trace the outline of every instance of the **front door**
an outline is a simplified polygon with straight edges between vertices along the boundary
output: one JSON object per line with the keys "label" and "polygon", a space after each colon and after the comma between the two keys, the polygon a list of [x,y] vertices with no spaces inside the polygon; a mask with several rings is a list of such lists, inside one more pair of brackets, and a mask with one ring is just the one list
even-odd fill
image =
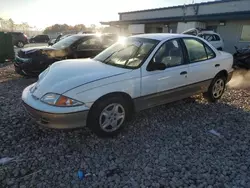
{"label": "front door", "polygon": [[102,51],[102,47],[101,45],[100,38],[93,36],[95,37],[92,37],[84,38],[84,40],[78,44],[78,45],[75,52],[76,56],[74,57],[79,58],[91,58],[95,56]]}
{"label": "front door", "polygon": [[181,96],[186,94],[182,91],[182,87],[183,87],[187,84],[188,72],[188,64],[184,61],[183,49],[179,39],[174,39],[164,43],[158,50],[153,57],[151,61],[148,66],[148,67],[152,64],[157,63],[161,63],[165,64],[165,70],[155,70],[151,71],[146,69],[142,70],[141,89],[141,105],[143,102],[144,106],[141,108],[143,109],[175,100],[175,98],[184,98]]}

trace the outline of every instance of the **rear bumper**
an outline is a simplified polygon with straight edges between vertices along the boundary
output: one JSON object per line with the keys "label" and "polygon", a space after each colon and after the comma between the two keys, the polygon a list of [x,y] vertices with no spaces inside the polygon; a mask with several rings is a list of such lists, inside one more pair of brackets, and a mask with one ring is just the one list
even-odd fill
{"label": "rear bumper", "polygon": [[24,108],[28,114],[33,120],[40,125],[45,126],[50,128],[61,129],[70,129],[82,127],[86,126],[87,117],[88,113],[88,110],[84,111],[69,113],[61,114],[53,113],[49,113],[37,110],[33,108],[24,102],[23,103]]}

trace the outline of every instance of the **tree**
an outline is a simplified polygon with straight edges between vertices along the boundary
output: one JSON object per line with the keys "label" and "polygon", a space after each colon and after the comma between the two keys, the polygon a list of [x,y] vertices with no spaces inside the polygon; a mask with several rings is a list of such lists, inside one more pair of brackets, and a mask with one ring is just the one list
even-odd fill
{"label": "tree", "polygon": [[73,26],[72,26],[65,24],[57,24],[50,26],[46,28],[45,27],[44,34],[55,33],[63,33],[78,32],[82,31],[86,29],[86,26],[84,24],[80,24]]}
{"label": "tree", "polygon": [[14,25],[15,25],[13,20],[11,19],[7,20],[9,21],[9,26],[11,31],[15,30],[14,29]]}

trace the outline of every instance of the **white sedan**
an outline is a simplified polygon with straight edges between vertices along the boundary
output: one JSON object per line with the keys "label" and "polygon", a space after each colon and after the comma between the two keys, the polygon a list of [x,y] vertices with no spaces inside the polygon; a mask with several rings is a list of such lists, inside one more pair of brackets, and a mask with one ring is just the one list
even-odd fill
{"label": "white sedan", "polygon": [[143,34],[129,37],[116,43],[92,59],[85,59],[65,60],[55,63],[39,75],[39,80],[35,83],[25,88],[22,94],[22,98],[24,106],[28,113],[35,119],[38,124],[47,126],[53,128],[73,128],[87,126],[98,135],[103,136],[109,136],[117,134],[125,124],[123,123],[129,119],[133,113],[155,106],[186,98],[198,93],[203,93],[206,98],[214,102],[222,97],[226,84],[231,78],[233,71],[232,66],[233,62],[233,58],[231,54],[225,52],[217,51],[213,46],[203,39],[194,36],[179,34]]}

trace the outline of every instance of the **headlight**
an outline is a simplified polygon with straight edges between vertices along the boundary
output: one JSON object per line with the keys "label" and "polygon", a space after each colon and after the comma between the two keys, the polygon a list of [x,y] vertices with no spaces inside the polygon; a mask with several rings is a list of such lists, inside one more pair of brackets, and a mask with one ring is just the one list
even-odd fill
{"label": "headlight", "polygon": [[78,101],[65,96],[53,93],[48,93],[44,95],[41,99],[41,101],[50,105],[65,107],[69,107],[83,105],[84,103]]}

